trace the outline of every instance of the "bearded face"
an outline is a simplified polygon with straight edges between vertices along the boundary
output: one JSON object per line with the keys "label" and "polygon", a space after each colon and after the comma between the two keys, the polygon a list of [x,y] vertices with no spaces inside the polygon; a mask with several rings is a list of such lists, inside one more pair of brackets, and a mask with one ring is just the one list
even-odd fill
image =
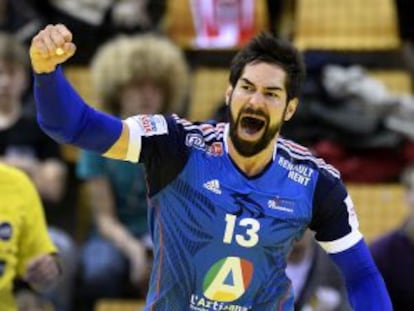
{"label": "bearded face", "polygon": [[229,133],[231,141],[235,149],[241,156],[248,157],[256,155],[267,148],[274,140],[277,136],[285,120],[289,120],[296,110],[297,102],[296,98],[288,101],[286,87],[286,72],[280,66],[263,62],[254,62],[246,65],[240,78],[234,87],[229,87],[226,93],[227,99],[230,106],[229,113],[230,131]]}
{"label": "bearded face", "polygon": [[264,111],[260,109],[255,109],[249,106],[245,106],[240,110],[235,119],[230,107],[229,111],[230,129],[229,133],[233,144],[239,154],[245,157],[249,157],[254,155],[265,149],[274,138],[281,128],[285,114],[285,110],[279,121],[271,125],[270,124],[270,116]]}

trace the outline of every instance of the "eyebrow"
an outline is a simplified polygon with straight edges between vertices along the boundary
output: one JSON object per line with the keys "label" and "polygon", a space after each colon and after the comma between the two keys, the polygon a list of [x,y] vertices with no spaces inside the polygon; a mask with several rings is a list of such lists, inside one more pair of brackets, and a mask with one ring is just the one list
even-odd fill
{"label": "eyebrow", "polygon": [[[283,88],[276,86],[269,86],[267,87],[263,87],[268,91],[283,91]],[[239,79],[243,81],[243,82],[252,86],[255,86],[254,83],[249,80],[250,79],[244,78]]]}

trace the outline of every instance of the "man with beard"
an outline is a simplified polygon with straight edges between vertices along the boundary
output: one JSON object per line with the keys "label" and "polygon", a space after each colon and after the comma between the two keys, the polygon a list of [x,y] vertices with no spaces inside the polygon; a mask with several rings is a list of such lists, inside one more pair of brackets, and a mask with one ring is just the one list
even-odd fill
{"label": "man with beard", "polygon": [[103,154],[108,157],[146,164],[150,203],[149,220],[154,247],[154,261],[145,310],[242,310],[267,311],[274,310],[291,311],[294,307],[294,298],[290,282],[285,273],[286,257],[295,240],[299,239],[308,227],[317,233],[315,237],[343,273],[353,310],[392,310],[387,291],[360,232],[353,204],[340,178],[338,171],[320,159],[315,158],[307,149],[279,136],[279,131],[283,123],[292,117],[297,107],[300,88],[304,75],[304,66],[300,55],[294,47],[267,34],[261,34],[248,43],[233,59],[230,70],[229,85],[225,95],[230,112],[230,123],[193,123],[177,116],[137,115],[122,121],[95,110],[86,105],[65,79],[60,65],[76,52],[71,33],[64,25],[50,25],[33,38],[30,52],[35,78],[34,89],[37,103],[39,123],[48,134],[60,142],[68,143]]}

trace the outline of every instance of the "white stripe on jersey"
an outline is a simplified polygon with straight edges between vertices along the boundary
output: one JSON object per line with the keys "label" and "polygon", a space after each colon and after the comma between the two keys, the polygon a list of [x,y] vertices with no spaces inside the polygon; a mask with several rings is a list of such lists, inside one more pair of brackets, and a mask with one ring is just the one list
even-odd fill
{"label": "white stripe on jersey", "polygon": [[215,140],[221,140],[223,137],[224,130],[226,123],[218,123],[215,125],[210,124],[206,123],[195,124],[183,118],[180,118],[178,115],[174,114],[173,116],[177,124],[181,124],[183,127],[185,131],[193,131],[195,130],[199,132],[203,137],[206,143]]}
{"label": "white stripe on jersey", "polygon": [[347,207],[348,215],[348,222],[351,228],[351,232],[345,236],[335,241],[323,242],[318,241],[322,248],[328,253],[337,253],[346,250],[354,245],[362,239],[362,235],[358,229],[359,225],[357,217],[351,197],[348,195],[344,201]]}
{"label": "white stripe on jersey", "polygon": [[341,252],[353,246],[359,242],[362,238],[363,237],[359,230],[355,231],[351,231],[350,233],[343,237],[335,241],[323,242],[318,241],[319,245],[328,253],[332,254]]}
{"label": "white stripe on jersey", "polygon": [[359,221],[358,223],[357,215],[355,209],[354,204],[350,196],[348,195],[345,199],[344,201],[347,207],[348,215],[348,219],[350,227],[351,225],[352,230],[358,230],[359,226]]}
{"label": "white stripe on jersey", "polygon": [[140,154],[141,148],[141,140],[140,127],[137,123],[133,118],[129,118],[124,121],[127,126],[128,126],[129,130],[129,138],[127,154],[124,160],[126,160],[134,163],[138,162]]}
{"label": "white stripe on jersey", "polygon": [[141,148],[141,137],[143,136],[147,137],[157,135],[161,135],[168,134],[168,127],[167,122],[164,116],[159,114],[140,114],[127,118],[125,121],[129,129],[129,135],[128,148],[127,155],[125,159],[131,162],[138,162],[140,154]]}
{"label": "white stripe on jersey", "polygon": [[277,147],[282,149],[288,153],[292,157],[301,160],[308,160],[316,164],[318,167],[327,171],[337,178],[340,178],[340,172],[331,165],[326,163],[323,159],[315,157],[308,149],[302,146],[297,144],[292,141],[281,138],[278,139]]}
{"label": "white stripe on jersey", "polygon": [[[306,147],[297,144],[292,141],[281,138],[279,138],[277,144],[275,148],[275,157],[277,148],[279,147],[286,151],[291,157],[301,160],[308,160],[316,164],[319,168],[324,169],[330,173],[336,178],[340,178],[340,173],[333,166],[326,163],[323,159],[315,157]],[[220,140],[223,138],[223,134],[227,138],[229,130],[229,123],[217,123],[215,126],[207,123],[195,124],[189,121],[174,114],[173,116],[177,123],[182,125],[186,131],[191,131],[195,130],[200,131],[206,143],[214,140]],[[228,152],[228,148],[227,143],[225,138],[223,141],[224,143],[225,151]]]}

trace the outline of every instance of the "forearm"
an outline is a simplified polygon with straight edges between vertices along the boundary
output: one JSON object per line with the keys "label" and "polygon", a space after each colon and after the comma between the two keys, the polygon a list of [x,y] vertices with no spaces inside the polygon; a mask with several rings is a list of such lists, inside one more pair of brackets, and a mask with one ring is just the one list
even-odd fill
{"label": "forearm", "polygon": [[[137,239],[120,223],[116,219],[112,219],[112,218],[105,215],[97,219],[97,223],[98,229],[101,235],[105,238],[113,243],[124,255],[129,256],[130,253],[135,252],[134,247],[136,247]],[[143,249],[143,253],[145,253],[144,248]]]}
{"label": "forearm", "polygon": [[345,280],[350,302],[355,311],[392,311],[392,305],[384,282],[380,274],[364,241],[362,240],[351,248],[342,252],[335,254],[331,254],[331,257],[341,270]]}
{"label": "forearm", "polygon": [[59,142],[73,144],[81,148],[103,153],[111,147],[116,141],[120,135],[122,130],[122,122],[114,117],[100,112],[88,106],[72,87],[65,78],[60,67],[48,74],[34,74],[34,92],[37,110],[37,115],[38,121],[43,130],[50,136]]}
{"label": "forearm", "polygon": [[94,221],[101,236],[110,241],[123,253],[126,255],[128,250],[128,246],[136,239],[133,236],[119,220],[116,214],[116,202],[112,187],[109,180],[106,176],[96,176],[94,177],[90,177],[85,183],[86,188],[90,201],[90,206],[92,210]]}

